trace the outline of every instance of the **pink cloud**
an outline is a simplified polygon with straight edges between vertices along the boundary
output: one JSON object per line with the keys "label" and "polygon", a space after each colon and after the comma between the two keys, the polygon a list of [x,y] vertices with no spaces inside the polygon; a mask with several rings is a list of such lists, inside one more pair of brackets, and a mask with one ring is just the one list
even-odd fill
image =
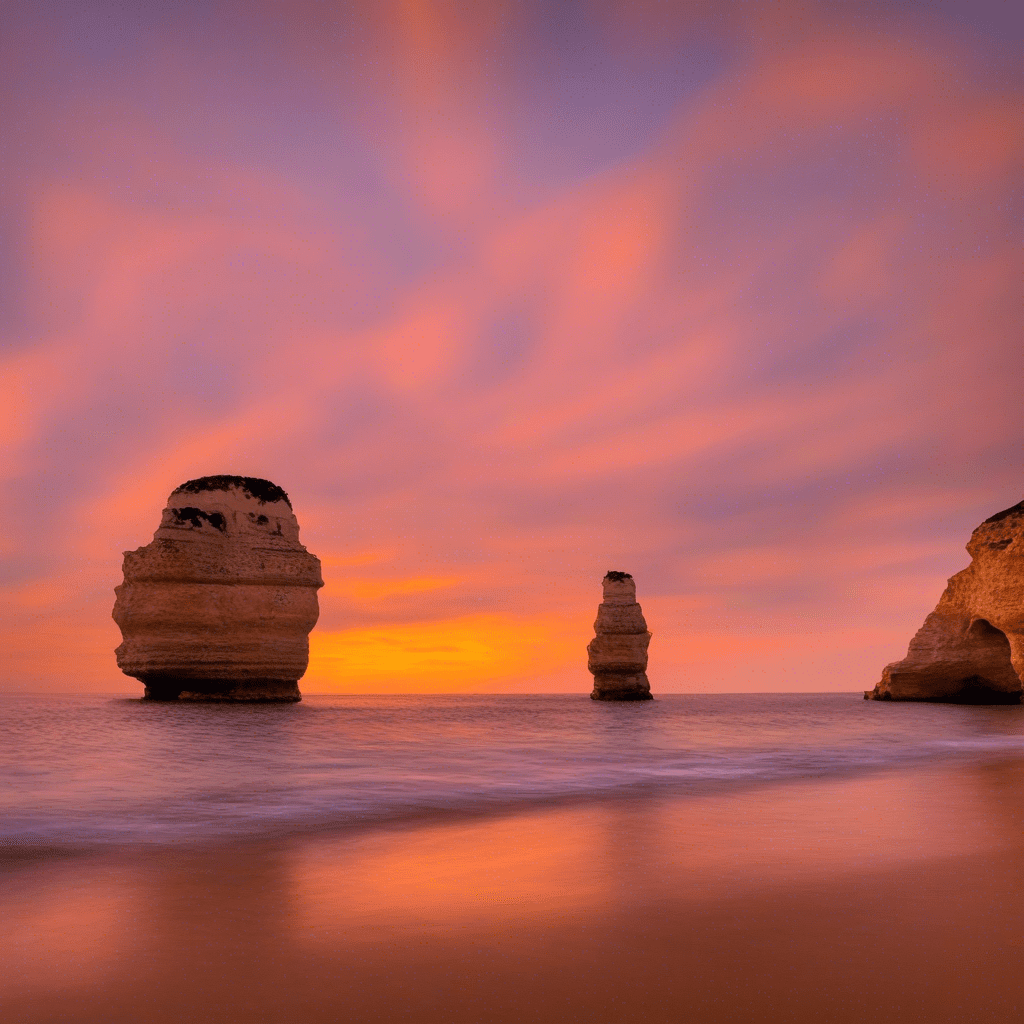
{"label": "pink cloud", "polygon": [[[610,567],[636,571],[668,687],[694,686],[693,665],[724,688],[870,687],[874,661],[916,627],[978,518],[1019,498],[1017,284],[1020,268],[1006,210],[1020,176],[1020,93],[938,23],[878,33],[814,7],[801,23],[795,6],[724,18],[716,5],[640,5],[633,29],[612,5],[596,5],[572,67],[548,67],[538,56],[558,49],[517,6],[485,5],[463,17],[443,5],[411,3],[364,12],[364,36],[335,40],[301,3],[272,39],[252,14],[261,77],[241,49],[221,54],[162,38],[150,65],[130,79],[106,69],[66,112],[43,90],[32,100],[39,153],[64,144],[72,159],[33,160],[17,190],[23,322],[4,331],[5,501],[26,509],[6,533],[13,611],[7,651],[41,686],[65,687],[70,665],[95,689],[124,687],[110,653],[117,634],[108,617],[122,549],[148,542],[167,494],[182,480],[212,471],[266,475],[291,491],[307,545],[325,560],[322,627],[341,665],[347,636],[365,652],[398,643],[387,688],[414,687],[416,638],[452,636],[485,687],[583,689],[582,658],[601,574]],[[544,173],[545,88],[580,75],[588,96],[564,101],[574,118],[626,81],[642,90],[689,30],[728,55],[613,151]],[[844,651],[844,673],[821,677],[830,649]],[[529,659],[516,639],[524,621],[537,634]],[[563,134],[581,148],[592,139],[569,118]],[[971,84],[954,95],[944,85],[951,66]]]}

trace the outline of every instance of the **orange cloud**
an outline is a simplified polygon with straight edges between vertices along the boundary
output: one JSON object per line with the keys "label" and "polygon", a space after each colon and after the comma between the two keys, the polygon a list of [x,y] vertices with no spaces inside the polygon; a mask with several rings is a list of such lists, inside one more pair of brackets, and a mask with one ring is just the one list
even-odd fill
{"label": "orange cloud", "polygon": [[460,582],[459,577],[419,577],[396,579],[368,578],[356,578],[345,576],[330,580],[331,595],[341,595],[354,601],[368,603],[390,597],[417,594],[431,593],[454,586]]}

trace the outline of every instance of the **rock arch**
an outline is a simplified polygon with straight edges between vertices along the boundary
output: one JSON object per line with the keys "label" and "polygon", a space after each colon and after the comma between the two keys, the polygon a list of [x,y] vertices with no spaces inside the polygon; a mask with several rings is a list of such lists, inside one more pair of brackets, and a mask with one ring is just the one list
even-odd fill
{"label": "rock arch", "polygon": [[1021,684],[1012,663],[1011,645],[1005,633],[983,618],[976,618],[967,630],[964,670],[975,669],[973,673],[963,678],[961,691],[956,695],[958,703],[1019,703]]}
{"label": "rock arch", "polygon": [[879,700],[909,700],[963,703],[1020,703],[1024,673],[1024,502],[988,519],[975,530],[966,549],[972,556],[971,566],[951,578],[939,602],[910,642],[906,658],[885,667],[881,681],[864,697]]}

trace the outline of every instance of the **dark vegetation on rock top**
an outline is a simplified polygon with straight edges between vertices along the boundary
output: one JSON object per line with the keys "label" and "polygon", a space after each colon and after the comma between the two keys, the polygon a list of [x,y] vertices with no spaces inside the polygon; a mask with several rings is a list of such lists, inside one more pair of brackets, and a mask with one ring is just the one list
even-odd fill
{"label": "dark vegetation on rock top", "polygon": [[631,574],[619,571],[608,571],[605,578],[614,581],[621,581],[633,578]]}
{"label": "dark vegetation on rock top", "polygon": [[226,490],[232,487],[240,489],[248,496],[262,503],[283,501],[291,508],[291,503],[287,494],[281,487],[265,479],[230,475],[216,475],[189,480],[176,489],[188,493],[197,493],[208,491]]}
{"label": "dark vegetation on rock top", "polygon": [[191,506],[180,508],[171,508],[170,510],[176,525],[183,525],[188,522],[193,528],[201,528],[203,521],[207,522],[215,529],[223,533],[226,529],[226,521],[224,515],[218,512],[208,513],[200,509]]}
{"label": "dark vegetation on rock top", "polygon": [[1016,505],[997,513],[984,521],[985,524],[997,522],[1011,516],[1024,515],[1024,500]]}

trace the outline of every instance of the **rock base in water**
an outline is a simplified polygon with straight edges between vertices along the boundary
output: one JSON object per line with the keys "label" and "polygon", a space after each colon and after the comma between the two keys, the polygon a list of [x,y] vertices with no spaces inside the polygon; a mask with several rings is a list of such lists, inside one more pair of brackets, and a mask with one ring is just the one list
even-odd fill
{"label": "rock base in water", "polygon": [[864,694],[866,699],[889,701],[919,701],[966,704],[1021,704],[1024,669],[1024,501],[986,520],[974,532],[966,548],[973,558],[968,568],[950,578],[939,603],[910,642],[906,658],[885,667],[878,685]]}
{"label": "rock base in water", "polygon": [[[987,685],[987,681],[977,678],[958,681],[958,690],[949,695],[939,696],[892,696],[892,691],[877,683],[875,689],[864,691],[864,700],[891,701],[911,701],[965,705],[1018,705],[1022,703],[1022,697],[1020,693],[995,690]],[[883,682],[891,682],[883,678]]]}
{"label": "rock base in water", "polygon": [[595,637],[588,646],[588,669],[594,676],[594,687],[590,698],[605,701],[633,701],[653,699],[646,673],[650,635],[640,606],[635,599],[635,585],[632,575],[611,570],[603,579],[603,598],[595,624]]}
{"label": "rock base in water", "polygon": [[302,700],[297,681],[291,680],[154,679],[149,678],[144,680],[145,685],[144,700],[156,701],[231,702],[266,703],[298,702]]}
{"label": "rock base in water", "polygon": [[648,679],[645,672],[631,675],[605,674],[595,674],[595,685],[590,697],[594,700],[611,701],[638,701],[653,700]]}

